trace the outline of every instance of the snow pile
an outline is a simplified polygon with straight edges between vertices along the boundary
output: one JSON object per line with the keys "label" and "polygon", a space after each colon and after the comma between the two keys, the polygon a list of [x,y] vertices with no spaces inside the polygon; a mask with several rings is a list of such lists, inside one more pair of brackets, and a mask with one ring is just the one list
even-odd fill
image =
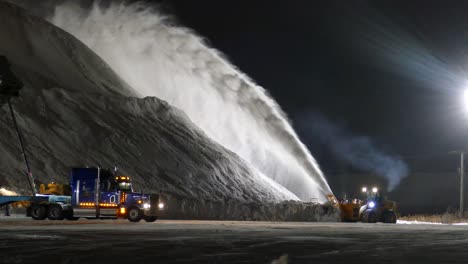
{"label": "snow pile", "polygon": [[4,188],[0,188],[0,196],[17,196],[18,194],[16,192],[8,190]]}
{"label": "snow pile", "polygon": [[176,26],[165,17],[143,3],[123,4],[113,2],[107,5],[98,1],[89,9],[84,9],[73,0],[56,7],[54,16],[49,21],[71,33],[86,44],[102,58],[128,83],[133,87],[140,96],[156,96],[183,110],[193,122],[205,132],[209,137],[240,156],[253,168],[277,182],[304,200],[315,198],[322,202],[327,201],[326,195],[332,193],[320,169],[308,150],[300,141],[277,104],[267,95],[265,90],[251,81],[219,54],[219,52],[205,45],[202,39],[186,28]]}
{"label": "snow pile", "polygon": [[463,226],[468,225],[468,223],[459,222],[457,223],[449,223],[431,222],[420,221],[414,220],[415,221],[401,220],[397,220],[397,224],[416,225],[414,224],[425,225],[446,225]]}
{"label": "snow pile", "polygon": [[[137,93],[91,50],[72,36],[42,19],[31,16],[14,5],[0,1],[0,54],[7,55],[13,66],[13,70],[25,84],[20,97],[13,102],[19,125],[24,135],[34,176],[42,182],[67,182],[69,168],[75,166],[119,166],[124,174],[131,175],[138,191],[151,192],[161,192],[168,197],[168,217],[186,218],[203,217],[217,219],[237,219],[336,220],[337,211],[320,205],[297,202],[297,196],[265,175],[261,168],[251,166],[240,157],[210,138],[180,110],[157,97],[135,98]],[[11,187],[19,193],[28,193],[26,178],[22,173],[23,163],[7,107],[3,105],[0,109],[0,144],[0,184]],[[318,192],[317,187],[310,192]],[[278,171],[286,172],[279,167]]]}
{"label": "snow pile", "polygon": [[443,223],[429,222],[419,221],[415,220],[413,221],[401,220],[397,220],[397,224],[402,224],[411,225],[415,224],[430,225],[444,225]]}
{"label": "snow pile", "polygon": [[319,222],[340,221],[339,210],[328,203],[324,204],[314,203],[306,203],[298,201],[285,201],[278,203],[240,203],[232,199],[215,201],[207,200],[180,199],[164,193],[160,196],[166,203],[166,213],[168,217],[163,214],[161,218],[195,219],[216,220],[234,220],[257,221],[302,221]]}

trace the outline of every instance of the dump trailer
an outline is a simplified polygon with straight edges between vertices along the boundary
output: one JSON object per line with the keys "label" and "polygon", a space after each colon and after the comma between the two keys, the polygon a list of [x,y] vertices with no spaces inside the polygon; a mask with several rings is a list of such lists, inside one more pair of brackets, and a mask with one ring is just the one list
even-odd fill
{"label": "dump trailer", "polygon": [[70,173],[70,179],[71,195],[51,194],[37,194],[33,196],[0,196],[0,206],[16,202],[28,201],[30,204],[26,214],[36,220],[61,220],[65,219],[72,220],[76,220],[81,217],[90,219],[94,218],[105,219],[125,218],[132,222],[138,222],[143,219],[148,222],[155,222],[164,210],[164,204],[160,199],[158,194],[147,194],[134,192],[130,177],[126,176],[117,176],[110,170],[98,168],[73,168]]}

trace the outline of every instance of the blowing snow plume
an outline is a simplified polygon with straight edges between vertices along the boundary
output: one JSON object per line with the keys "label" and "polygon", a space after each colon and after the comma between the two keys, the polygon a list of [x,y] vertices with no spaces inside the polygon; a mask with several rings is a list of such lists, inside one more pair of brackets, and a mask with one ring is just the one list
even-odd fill
{"label": "blowing snow plume", "polygon": [[89,10],[70,2],[55,7],[55,14],[49,19],[52,23],[69,32],[82,41],[108,63],[141,97],[155,96],[184,111],[193,122],[211,138],[237,154],[256,170],[277,182],[305,201],[315,197],[322,202],[327,201],[326,197],[331,191],[317,163],[299,139],[276,102],[269,97],[263,88],[257,85],[232,65],[217,51],[204,44],[203,40],[188,29],[171,24],[166,16],[160,14],[157,10],[142,3],[126,4],[114,3],[105,6],[96,1]]}
{"label": "blowing snow plume", "polygon": [[347,162],[357,169],[374,173],[387,179],[388,183],[388,190],[391,191],[398,185],[402,178],[406,177],[408,173],[408,168],[405,162],[398,157],[387,153],[379,149],[369,137],[356,135],[350,132],[345,128],[334,123],[321,115],[316,114],[312,114],[302,119],[305,130],[311,136],[326,146],[334,156]]}

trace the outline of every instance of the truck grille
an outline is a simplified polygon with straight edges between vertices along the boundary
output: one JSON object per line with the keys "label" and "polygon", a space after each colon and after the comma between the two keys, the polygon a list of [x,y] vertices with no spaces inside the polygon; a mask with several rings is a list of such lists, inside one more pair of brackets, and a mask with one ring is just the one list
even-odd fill
{"label": "truck grille", "polygon": [[150,203],[153,208],[153,206],[157,207],[159,203],[159,195],[157,194],[151,194],[150,197]]}
{"label": "truck grille", "polygon": [[158,215],[159,196],[158,194],[150,194],[149,201],[151,206],[149,211],[146,213],[147,215],[156,216]]}

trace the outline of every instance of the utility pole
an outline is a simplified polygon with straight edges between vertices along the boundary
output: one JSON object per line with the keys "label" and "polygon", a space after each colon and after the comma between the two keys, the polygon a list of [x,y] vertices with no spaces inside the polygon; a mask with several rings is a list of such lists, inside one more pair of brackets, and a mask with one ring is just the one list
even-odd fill
{"label": "utility pole", "polygon": [[11,102],[11,97],[19,97],[19,90],[23,88],[23,83],[16,77],[10,69],[10,64],[8,60],[5,56],[0,56],[0,106],[6,100],[9,108],[16,132],[21,149],[23,158],[26,168],[26,172],[29,182],[32,194],[32,195],[36,196],[36,189],[33,176],[31,171],[27,157],[22,138],[13,109]]}

